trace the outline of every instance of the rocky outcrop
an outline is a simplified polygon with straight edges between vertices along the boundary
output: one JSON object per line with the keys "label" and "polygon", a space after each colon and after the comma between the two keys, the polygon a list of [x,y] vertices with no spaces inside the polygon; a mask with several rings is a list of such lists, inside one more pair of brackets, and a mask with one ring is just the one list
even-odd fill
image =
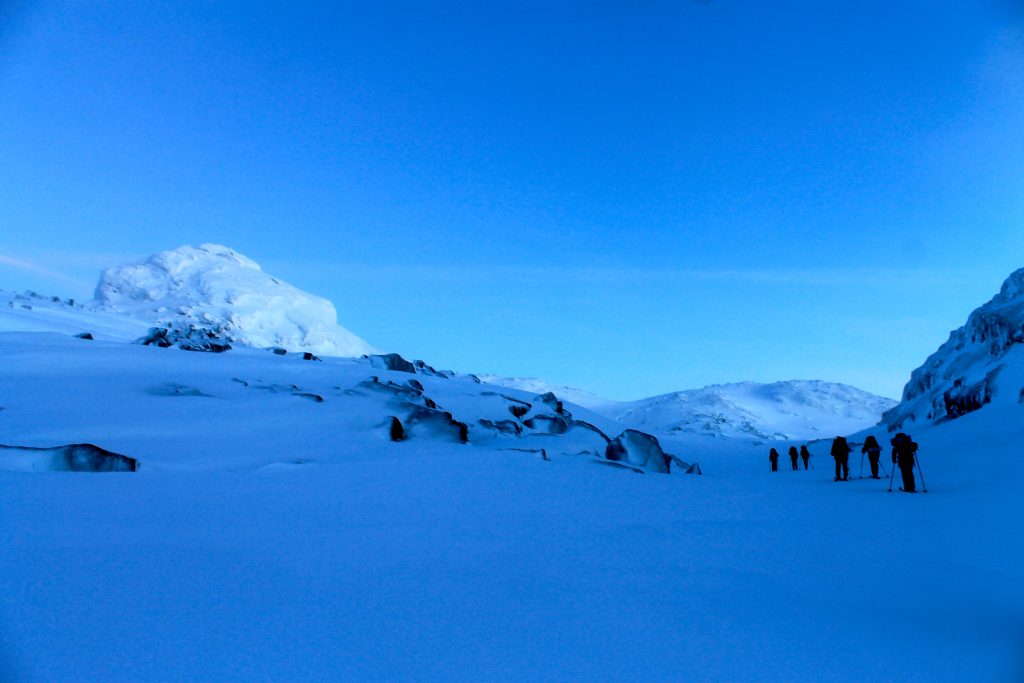
{"label": "rocky outcrop", "polygon": [[[918,368],[914,370],[904,389],[901,403],[883,415],[883,422],[892,431],[900,431],[919,421],[935,423],[958,418],[982,408],[999,397],[1001,373],[1010,365],[1020,366],[1024,361],[1024,268],[1012,274],[1004,283],[999,293],[988,302],[971,313],[965,325],[951,333],[949,339]],[[1007,387],[1007,393],[1011,398],[1022,387]]]}
{"label": "rocky outcrop", "polygon": [[140,466],[139,460],[112,452],[91,444],[72,444],[49,448],[44,448],[0,445],[0,469],[23,471],[108,472],[136,472]]}

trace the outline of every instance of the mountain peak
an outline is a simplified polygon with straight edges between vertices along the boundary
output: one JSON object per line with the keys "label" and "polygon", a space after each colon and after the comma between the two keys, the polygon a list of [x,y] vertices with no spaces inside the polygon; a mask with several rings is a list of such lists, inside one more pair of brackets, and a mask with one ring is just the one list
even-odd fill
{"label": "mountain peak", "polygon": [[155,254],[132,264],[106,269],[101,275],[95,294],[96,303],[103,309],[132,316],[157,325],[180,323],[220,327],[234,342],[259,347],[281,346],[293,351],[309,351],[323,355],[352,356],[375,352],[371,346],[338,324],[336,310],[330,301],[307,293],[263,272],[259,264],[238,252],[223,245],[203,244],[197,247],[187,245]]}

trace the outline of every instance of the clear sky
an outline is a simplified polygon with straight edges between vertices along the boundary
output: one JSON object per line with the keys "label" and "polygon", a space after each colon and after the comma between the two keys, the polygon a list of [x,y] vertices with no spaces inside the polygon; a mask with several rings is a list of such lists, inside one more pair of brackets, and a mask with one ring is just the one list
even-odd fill
{"label": "clear sky", "polygon": [[896,397],[910,372],[1024,261],[1024,4],[1010,0],[930,0],[555,2],[0,2],[0,288],[89,297],[100,268],[187,243],[224,243],[261,263],[265,270],[336,303],[340,323],[377,346],[453,369],[541,377],[622,399],[728,381],[826,378]]}

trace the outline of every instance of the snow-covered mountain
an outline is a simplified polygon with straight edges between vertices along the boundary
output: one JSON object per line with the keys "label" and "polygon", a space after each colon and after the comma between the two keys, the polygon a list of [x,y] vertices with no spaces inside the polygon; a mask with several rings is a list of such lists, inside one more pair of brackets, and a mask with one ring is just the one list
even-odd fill
{"label": "snow-covered mountain", "polygon": [[263,272],[258,264],[233,250],[220,245],[204,244],[198,247],[185,246],[155,254],[136,263],[107,269],[102,274],[95,293],[95,305],[102,310],[123,314],[160,326],[190,325],[212,330],[229,341],[256,347],[281,347],[291,351],[303,351],[332,356],[357,356],[376,352],[370,345],[337,323],[337,313],[331,301],[314,296]]}
{"label": "snow-covered mountain", "polygon": [[904,390],[901,403],[885,414],[883,419],[891,431],[907,429],[915,422],[935,423],[957,418],[994,402],[1024,402],[1024,267],[1012,273],[992,299],[971,313],[965,325],[951,332],[949,339],[918,368],[914,370]]}
{"label": "snow-covered mountain", "polygon": [[539,392],[552,391],[572,402],[586,407],[609,418],[638,429],[660,435],[684,433],[759,440],[813,439],[853,433],[877,424],[882,414],[898,402],[844,384],[819,381],[794,380],[767,384],[748,382],[708,386],[700,389],[686,390],[628,402],[612,401],[578,389],[554,386],[536,378],[512,378],[482,375],[481,379],[492,383]]}
{"label": "snow-covered mountain", "polygon": [[592,409],[610,403],[609,399],[600,396],[571,386],[552,384],[540,378],[532,377],[508,377],[483,373],[477,373],[477,377],[483,382],[530,392],[538,394],[547,393],[553,393],[563,400]]}

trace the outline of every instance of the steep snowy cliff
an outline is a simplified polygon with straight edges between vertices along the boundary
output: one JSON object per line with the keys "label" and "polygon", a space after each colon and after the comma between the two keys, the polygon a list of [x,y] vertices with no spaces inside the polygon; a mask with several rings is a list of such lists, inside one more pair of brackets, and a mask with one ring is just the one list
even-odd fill
{"label": "steep snowy cliff", "polygon": [[951,333],[949,339],[918,368],[912,372],[910,380],[905,387],[901,403],[884,415],[883,420],[891,431],[906,429],[914,422],[936,423],[956,418],[979,409],[994,401],[1020,402],[1024,397],[1024,280],[1024,269],[1019,269],[1009,276],[998,294],[985,304],[971,313],[965,325]]}

